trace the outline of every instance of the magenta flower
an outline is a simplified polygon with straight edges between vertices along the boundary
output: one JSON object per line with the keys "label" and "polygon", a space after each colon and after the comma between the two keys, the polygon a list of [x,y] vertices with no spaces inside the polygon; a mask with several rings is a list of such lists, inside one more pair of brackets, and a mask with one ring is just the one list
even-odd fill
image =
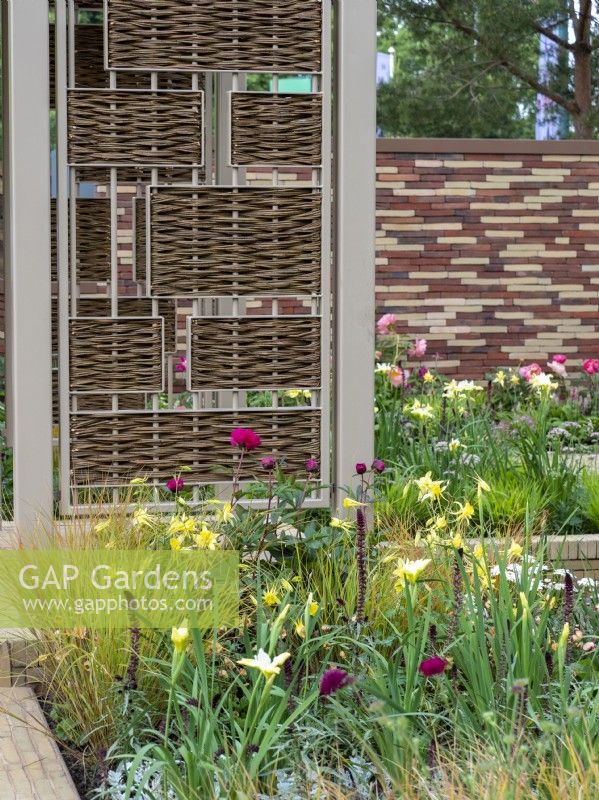
{"label": "magenta flower", "polygon": [[318,461],[313,458],[309,458],[305,464],[305,468],[308,473],[315,473],[319,472],[320,467]]}
{"label": "magenta flower", "polygon": [[176,493],[182,490],[184,486],[184,480],[180,477],[174,477],[166,482],[166,488],[173,493]]}
{"label": "magenta flower", "polygon": [[552,359],[552,363],[553,362],[561,364],[565,364],[567,360],[566,356],[562,354],[555,354]]}
{"label": "magenta flower", "polygon": [[380,317],[377,323],[377,332],[381,335],[388,335],[395,332],[395,326],[397,322],[397,316],[391,313],[387,313]]}
{"label": "magenta flower", "polygon": [[395,366],[390,369],[389,375],[389,380],[392,386],[396,388],[399,388],[407,385],[410,375],[410,370],[405,370],[399,366]]}
{"label": "magenta flower", "polygon": [[365,463],[357,463],[356,466],[356,473],[360,475],[364,475],[367,471],[367,467]]}
{"label": "magenta flower", "polygon": [[187,359],[185,356],[181,356],[175,366],[175,372],[180,373],[185,372],[187,369]]}
{"label": "magenta flower", "polygon": [[412,347],[408,349],[408,356],[411,358],[420,358],[425,355],[427,348],[427,340],[423,338],[421,339],[416,339]]}
{"label": "magenta flower", "polygon": [[588,358],[583,363],[583,369],[587,374],[592,375],[599,373],[599,359],[593,358]]}
{"label": "magenta flower", "polygon": [[383,460],[379,459],[375,459],[372,464],[372,468],[375,472],[380,473],[384,472],[385,468],[385,463]]}
{"label": "magenta flower", "polygon": [[276,466],[276,460],[274,456],[267,456],[260,459],[260,461],[262,468],[268,471],[273,471]]}
{"label": "magenta flower", "polygon": [[332,668],[325,671],[321,678],[320,685],[320,696],[330,696],[340,689],[353,683],[355,679],[343,670],[336,668]]}
{"label": "magenta flower", "polygon": [[449,663],[447,660],[437,656],[433,656],[422,661],[419,666],[419,671],[423,676],[429,677],[441,674],[444,672]]}
{"label": "magenta flower", "polygon": [[538,375],[542,373],[542,369],[539,364],[533,362],[532,364],[524,366],[519,369],[519,374],[525,381],[529,382],[533,376]]}
{"label": "magenta flower", "polygon": [[247,428],[236,428],[231,432],[230,441],[231,445],[248,451],[259,447],[262,442],[260,436],[251,429]]}

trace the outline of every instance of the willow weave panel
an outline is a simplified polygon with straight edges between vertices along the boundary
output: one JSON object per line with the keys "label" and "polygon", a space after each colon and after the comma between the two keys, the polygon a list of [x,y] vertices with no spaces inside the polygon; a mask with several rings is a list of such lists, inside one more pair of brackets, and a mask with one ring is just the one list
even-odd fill
{"label": "willow weave panel", "polygon": [[163,70],[257,71],[276,72],[319,72],[321,67],[322,29],[322,0],[108,0],[108,61],[112,69]]}
{"label": "willow weave panel", "polygon": [[[110,279],[110,245],[111,241],[110,232],[110,204],[108,200],[99,198],[78,198],[76,202],[76,254],[77,276],[78,280],[104,282]],[[56,200],[51,200],[51,272],[52,280],[57,280],[56,205]]]}
{"label": "willow weave panel", "polygon": [[[250,427],[262,437],[261,455],[272,453],[284,461],[284,467],[296,472],[303,470],[307,457],[320,458],[320,411],[299,409],[262,412],[251,411],[205,412],[157,412],[124,414],[112,413],[96,415],[75,414],[71,416],[72,478],[74,485],[123,485],[135,476],[144,475],[164,481],[176,474],[182,466],[190,467],[185,479],[196,482],[211,482],[231,479],[240,452],[230,445],[230,432],[237,427]],[[260,471],[258,455],[249,454],[244,460],[240,478],[249,480]]]}
{"label": "willow weave panel", "polygon": [[130,319],[107,318],[101,319],[71,319],[70,324],[70,389],[77,392],[161,391],[163,387],[163,322],[162,318]]}
{"label": "willow weave panel", "polygon": [[321,326],[319,317],[303,317],[251,318],[234,319],[216,318],[191,318],[191,388],[200,390],[206,388],[227,389],[320,387],[320,338]]}
{"label": "willow weave panel", "polygon": [[231,97],[231,161],[233,165],[280,165],[319,166],[322,161],[322,141],[323,115],[322,96],[318,94],[277,94],[232,92]]}
{"label": "willow weave panel", "polygon": [[[112,411],[112,395],[108,394],[81,394],[77,396],[77,411]],[[118,395],[118,404],[119,410],[128,410],[126,411],[151,409],[151,396],[139,393],[127,393]]]}
{"label": "willow weave panel", "polygon": [[[228,188],[162,187],[152,194],[150,214],[151,258],[151,291],[153,295],[200,295],[211,296],[237,294],[307,294],[320,292],[321,270],[321,192],[313,189],[290,189],[274,187],[239,189]],[[143,243],[138,240],[138,252]]]}
{"label": "willow weave panel", "polygon": [[[158,313],[164,320],[165,351],[170,353],[176,350],[176,309],[174,301],[160,300],[158,304]],[[119,297],[118,302],[118,317],[153,317],[152,299],[147,297]],[[78,318],[89,317],[107,317],[111,315],[111,303],[110,298],[104,296],[80,298],[77,302],[77,314]]]}
{"label": "willow weave panel", "polygon": [[203,92],[144,91],[136,92],[125,90],[70,90],[68,96],[69,126],[68,130],[69,160],[72,164],[84,165],[98,163],[116,166],[133,163],[137,165],[201,165],[203,155],[202,150]]}

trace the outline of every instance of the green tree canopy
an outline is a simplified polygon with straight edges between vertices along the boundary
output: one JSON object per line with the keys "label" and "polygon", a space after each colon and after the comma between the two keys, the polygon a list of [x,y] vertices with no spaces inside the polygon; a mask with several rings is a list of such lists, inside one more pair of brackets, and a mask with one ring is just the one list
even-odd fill
{"label": "green tree canopy", "polygon": [[[379,0],[379,50],[393,45],[398,51],[394,81],[380,89],[379,121],[386,134],[436,136],[529,137],[533,135],[536,94],[544,95],[570,115],[573,135],[579,138],[594,138],[599,122],[599,55],[599,2],[591,0]],[[541,33],[555,43],[559,54],[556,64],[542,81],[538,73],[538,52]]]}

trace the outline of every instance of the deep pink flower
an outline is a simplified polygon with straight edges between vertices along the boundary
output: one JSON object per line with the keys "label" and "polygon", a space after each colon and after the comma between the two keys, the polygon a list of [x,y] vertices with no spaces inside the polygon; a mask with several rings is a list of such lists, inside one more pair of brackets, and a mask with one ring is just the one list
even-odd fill
{"label": "deep pink flower", "polygon": [[408,356],[411,358],[420,358],[425,355],[427,348],[427,340],[423,338],[421,339],[416,339],[412,347],[408,348]]}
{"label": "deep pink flower", "polygon": [[525,381],[529,382],[533,376],[541,373],[542,369],[539,364],[533,362],[532,364],[524,366],[519,369],[519,374]]}
{"label": "deep pink flower", "polygon": [[174,477],[166,482],[166,487],[170,492],[176,493],[183,489],[184,485],[184,480],[180,477]]}
{"label": "deep pink flower", "polygon": [[379,459],[375,459],[372,464],[372,468],[375,472],[380,473],[384,472],[385,468],[385,463],[383,460]]}
{"label": "deep pink flower", "polygon": [[230,442],[232,446],[239,447],[248,451],[256,448],[260,446],[262,442],[260,436],[251,429],[247,428],[237,428],[232,431],[230,438]]}
{"label": "deep pink flower", "polygon": [[305,468],[308,473],[315,473],[319,472],[320,467],[318,461],[313,458],[309,458],[305,464]]}
{"label": "deep pink flower", "polygon": [[444,672],[449,663],[447,660],[437,656],[433,656],[422,661],[419,666],[419,672],[427,677],[435,676]]}
{"label": "deep pink flower", "polygon": [[563,362],[558,362],[554,360],[550,362],[547,362],[547,366],[557,375],[562,378],[567,378],[567,371],[565,366]]}
{"label": "deep pink flower", "polygon": [[381,335],[388,335],[395,332],[394,326],[396,325],[397,321],[396,315],[391,313],[387,313],[380,317],[377,323],[377,332]]}
{"label": "deep pink flower", "polygon": [[181,356],[175,366],[175,372],[179,373],[184,372],[187,370],[187,359],[185,356]]}
{"label": "deep pink flower", "polygon": [[331,668],[324,672],[321,678],[320,685],[320,696],[328,696],[333,694],[340,689],[354,682],[355,679],[343,670],[336,668]]}
{"label": "deep pink flower", "polygon": [[267,456],[260,459],[261,467],[266,470],[271,471],[276,467],[276,460],[274,456]]}
{"label": "deep pink flower", "polygon": [[367,471],[367,467],[365,463],[357,463],[356,466],[356,473],[360,475],[364,475]]}
{"label": "deep pink flower", "polygon": [[588,358],[583,363],[583,369],[587,374],[592,375],[599,373],[599,359],[593,358]]}
{"label": "deep pink flower", "polygon": [[561,364],[565,364],[567,360],[566,356],[562,354],[555,354],[552,359],[553,362]]}
{"label": "deep pink flower", "polygon": [[389,375],[389,380],[392,386],[396,388],[402,387],[407,385],[410,375],[410,370],[405,370],[399,366],[395,366],[390,369]]}

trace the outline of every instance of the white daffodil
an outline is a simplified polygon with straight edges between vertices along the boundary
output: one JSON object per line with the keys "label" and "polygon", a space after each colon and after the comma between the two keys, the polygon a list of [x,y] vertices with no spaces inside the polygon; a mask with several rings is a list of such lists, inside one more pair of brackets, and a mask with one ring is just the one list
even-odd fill
{"label": "white daffodil", "polygon": [[271,659],[269,655],[261,648],[254,659],[240,659],[237,663],[248,668],[257,669],[264,675],[267,680],[272,679],[280,673],[280,668],[291,655],[289,652],[280,654]]}

